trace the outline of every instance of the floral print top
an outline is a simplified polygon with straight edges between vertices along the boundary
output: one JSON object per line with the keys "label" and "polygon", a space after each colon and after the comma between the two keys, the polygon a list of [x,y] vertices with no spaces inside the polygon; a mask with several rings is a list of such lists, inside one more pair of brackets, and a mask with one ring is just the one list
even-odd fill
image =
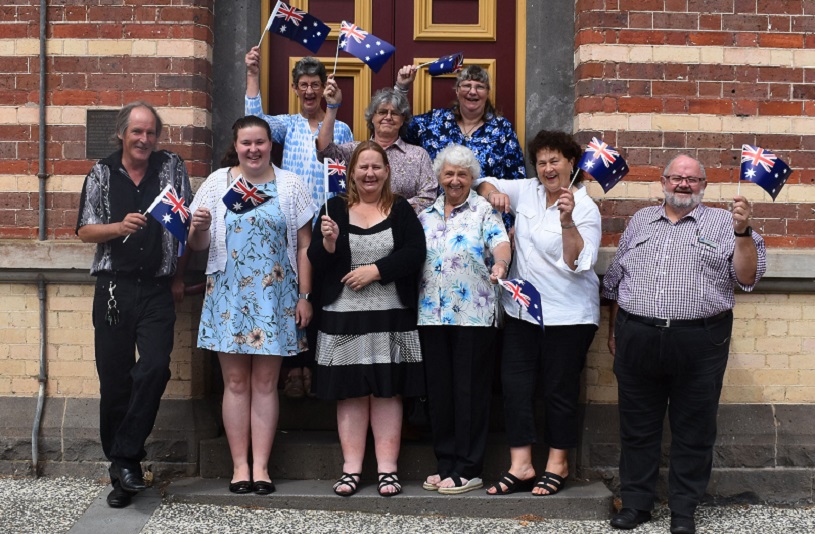
{"label": "floral print top", "polygon": [[490,176],[513,179],[526,177],[523,153],[511,123],[505,118],[495,115],[490,116],[484,124],[472,133],[469,139],[461,131],[456,121],[456,117],[451,109],[436,109],[424,114],[415,116],[409,124],[406,141],[423,147],[428,153],[431,159],[435,159],[438,153],[449,144],[456,143],[470,148],[481,165],[481,176]]}
{"label": "floral print top", "polygon": [[422,326],[441,325],[474,326],[490,326],[494,324],[496,305],[496,288],[489,280],[492,259],[490,251],[500,244],[509,241],[500,217],[488,202],[471,190],[466,201],[452,210],[449,218],[445,219],[444,211],[445,195],[441,194],[434,204],[418,215],[425,233],[427,248],[427,254],[420,281],[419,312],[418,324]]}

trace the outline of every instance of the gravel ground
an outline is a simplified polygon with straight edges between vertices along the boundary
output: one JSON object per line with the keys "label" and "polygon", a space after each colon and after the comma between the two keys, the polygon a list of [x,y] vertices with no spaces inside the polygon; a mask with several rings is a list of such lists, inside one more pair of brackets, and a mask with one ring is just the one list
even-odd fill
{"label": "gravel ground", "polygon": [[[142,533],[159,534],[180,534],[206,532],[217,533],[338,533],[373,534],[398,532],[406,534],[453,533],[470,533],[474,534],[502,532],[562,534],[619,534],[623,531],[611,528],[608,521],[520,520],[423,517],[313,511],[271,510],[180,504],[162,504],[148,523]],[[697,513],[697,533],[702,534],[760,533],[809,534],[815,533],[815,508],[778,508],[762,506],[727,506],[723,507],[701,507]],[[655,511],[655,519],[631,532],[635,534],[669,533],[670,513],[665,507]]]}
{"label": "gravel ground", "polygon": [[0,533],[26,534],[31,533],[46,533],[53,534],[67,532],[95,499],[104,486],[101,482],[88,479],[70,478],[65,477],[41,479],[0,477]]}
{"label": "gravel ground", "polygon": [[[156,511],[143,529],[143,534],[256,533],[335,533],[374,534],[398,532],[406,534],[516,532],[525,533],[622,534],[609,526],[608,521],[517,520],[405,516],[313,511],[281,510],[219,506],[163,503]],[[0,476],[0,533],[64,533],[75,523],[105,486],[99,481],[75,478],[18,479]],[[730,505],[700,507],[697,513],[697,533],[702,534],[760,533],[815,534],[815,507],[782,508],[763,506]],[[636,529],[633,534],[668,534],[670,513],[662,506],[655,513],[654,520]]]}

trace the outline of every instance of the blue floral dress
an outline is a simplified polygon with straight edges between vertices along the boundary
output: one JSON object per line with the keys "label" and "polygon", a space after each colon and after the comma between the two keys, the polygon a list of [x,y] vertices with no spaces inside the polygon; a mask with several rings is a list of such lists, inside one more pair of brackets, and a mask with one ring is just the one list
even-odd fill
{"label": "blue floral dress", "polygon": [[198,347],[228,353],[259,354],[293,356],[307,349],[305,330],[297,329],[295,322],[295,310],[298,299],[298,288],[295,274],[287,255],[286,221],[280,206],[276,185],[274,181],[257,185],[260,191],[271,196],[270,200],[255,209],[242,214],[226,211],[226,245],[229,256],[225,269],[208,276],[206,293],[199,330]]}

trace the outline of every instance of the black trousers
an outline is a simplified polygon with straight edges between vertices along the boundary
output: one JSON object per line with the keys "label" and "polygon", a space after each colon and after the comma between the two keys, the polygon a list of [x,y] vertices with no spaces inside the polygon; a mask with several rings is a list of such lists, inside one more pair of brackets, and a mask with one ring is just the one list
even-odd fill
{"label": "black trousers", "polygon": [[497,330],[491,327],[438,326],[419,326],[419,331],[426,374],[428,400],[434,447],[439,475],[444,478],[454,474],[469,479],[481,476],[488,433],[492,375],[494,355],[492,343]]}
{"label": "black trousers", "polygon": [[[127,468],[137,468],[146,454],[144,444],[154,425],[161,397],[170,378],[169,363],[174,339],[175,309],[168,281],[161,279],[141,279],[101,274],[97,278],[93,307],[93,322],[95,330],[95,350],[96,366],[100,381],[100,433],[104,454],[111,461]],[[105,320],[109,296],[108,286],[112,280],[116,285],[114,292],[120,316],[119,323],[110,327]],[[136,361],[136,347],[139,355]]]}
{"label": "black trousers", "polygon": [[536,443],[537,435],[534,410],[537,384],[540,376],[540,386],[545,403],[544,439],[549,446],[558,449],[569,449],[578,446],[578,406],[580,387],[580,375],[585,364],[587,352],[594,338],[597,326],[592,324],[553,326],[547,326],[544,332],[538,325],[507,316],[504,334],[504,341],[501,360],[501,373],[507,438],[510,447],[521,447]]}
{"label": "black trousers", "polygon": [[669,506],[672,512],[691,517],[707,488],[711,472],[713,451],[717,429],[716,422],[719,399],[728,356],[733,317],[731,312],[702,326],[661,328],[636,322],[621,310],[615,324],[616,348],[614,371],[618,382],[621,446],[620,470],[622,506],[642,510],[652,510],[659,471],[663,422],[667,410],[671,432],[669,479]]}

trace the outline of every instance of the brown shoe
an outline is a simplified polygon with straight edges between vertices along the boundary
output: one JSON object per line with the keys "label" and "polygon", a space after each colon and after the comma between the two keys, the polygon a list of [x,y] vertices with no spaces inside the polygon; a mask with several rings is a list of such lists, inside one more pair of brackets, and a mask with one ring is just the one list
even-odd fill
{"label": "brown shoe", "polygon": [[305,395],[305,389],[302,375],[295,375],[289,374],[284,383],[284,394],[287,398],[296,399],[302,399]]}

